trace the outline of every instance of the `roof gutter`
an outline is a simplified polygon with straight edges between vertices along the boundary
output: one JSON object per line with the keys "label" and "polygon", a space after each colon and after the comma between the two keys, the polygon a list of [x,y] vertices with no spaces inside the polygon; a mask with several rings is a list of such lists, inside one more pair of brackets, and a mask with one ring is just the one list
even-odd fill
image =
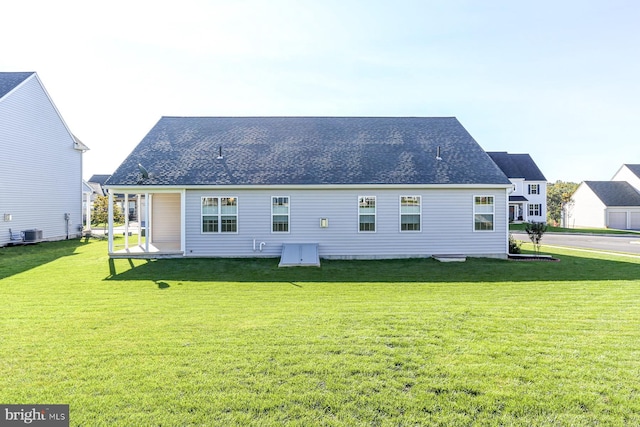
{"label": "roof gutter", "polygon": [[104,185],[105,189],[117,192],[129,192],[133,193],[178,191],[185,190],[205,190],[217,189],[226,191],[229,190],[259,190],[263,189],[276,190],[337,190],[360,189],[508,189],[513,187],[511,183],[503,184],[318,184],[306,185],[302,184],[296,185],[146,185],[142,186],[138,185]]}

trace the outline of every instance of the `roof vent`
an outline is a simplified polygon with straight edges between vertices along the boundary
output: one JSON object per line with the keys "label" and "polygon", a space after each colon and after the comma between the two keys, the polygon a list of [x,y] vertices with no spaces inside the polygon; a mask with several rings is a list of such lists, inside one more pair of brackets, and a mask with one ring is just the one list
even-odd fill
{"label": "roof vent", "polygon": [[223,159],[222,148],[222,146],[220,146],[219,149],[219,155],[217,157],[218,161],[219,160]]}
{"label": "roof vent", "polygon": [[439,146],[437,147],[436,160],[440,161],[442,160],[441,153],[441,147]]}

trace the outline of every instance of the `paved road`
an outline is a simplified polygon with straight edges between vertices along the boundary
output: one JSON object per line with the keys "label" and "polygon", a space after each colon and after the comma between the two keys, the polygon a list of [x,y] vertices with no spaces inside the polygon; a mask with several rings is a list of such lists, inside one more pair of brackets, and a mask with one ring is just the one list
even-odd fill
{"label": "paved road", "polygon": [[[640,254],[640,235],[636,236],[618,235],[581,235],[553,233],[547,233],[542,236],[541,243],[543,247],[546,244],[550,245],[599,250]],[[526,233],[515,233],[511,233],[515,239],[525,242],[530,242]]]}

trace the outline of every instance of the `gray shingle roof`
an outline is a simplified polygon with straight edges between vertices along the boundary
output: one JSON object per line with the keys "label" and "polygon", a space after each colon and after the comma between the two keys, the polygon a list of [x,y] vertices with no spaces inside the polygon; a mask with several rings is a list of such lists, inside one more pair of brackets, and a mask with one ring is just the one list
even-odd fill
{"label": "gray shingle roof", "polygon": [[623,165],[625,166],[633,173],[637,176],[640,177],[640,164],[627,164]]}
{"label": "gray shingle roof", "polygon": [[512,154],[505,152],[489,152],[487,153],[506,175],[510,178],[524,178],[525,180],[536,181],[546,181],[546,179],[538,167],[529,154]]}
{"label": "gray shingle roof", "polygon": [[95,174],[91,176],[91,178],[87,181],[89,182],[93,182],[101,184],[99,185],[104,185],[105,183],[111,175],[105,174]]}
{"label": "gray shingle roof", "polygon": [[[305,117],[162,117],[108,180],[106,185],[287,185],[338,184],[509,184],[508,179],[458,121],[453,118]],[[148,171],[149,179],[143,179],[138,163]],[[442,160],[436,160],[438,146]]]}
{"label": "gray shingle roof", "polygon": [[636,190],[627,181],[583,181],[606,206],[640,206],[640,193]]}
{"label": "gray shingle roof", "polygon": [[4,97],[5,95],[34,73],[32,72],[0,72],[0,98]]}

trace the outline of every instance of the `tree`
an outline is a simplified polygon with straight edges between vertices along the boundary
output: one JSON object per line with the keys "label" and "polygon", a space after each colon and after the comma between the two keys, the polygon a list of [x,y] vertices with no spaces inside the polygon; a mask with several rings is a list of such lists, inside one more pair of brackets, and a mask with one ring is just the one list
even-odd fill
{"label": "tree", "polygon": [[571,201],[571,197],[577,188],[579,184],[568,182],[564,182],[559,180],[554,183],[547,186],[547,223],[557,226],[561,223],[562,213],[563,207]]}
{"label": "tree", "polygon": [[542,222],[534,222],[530,223],[525,223],[525,230],[534,246],[535,251],[539,256],[540,242],[542,237],[547,229],[547,225]]}
{"label": "tree", "polygon": [[[93,203],[91,217],[91,221],[92,225],[98,225],[103,224],[105,231],[107,226],[108,220],[108,206],[109,200],[108,196],[97,196]],[[114,204],[113,209],[113,216],[114,222],[121,222],[125,219],[118,204]]]}

